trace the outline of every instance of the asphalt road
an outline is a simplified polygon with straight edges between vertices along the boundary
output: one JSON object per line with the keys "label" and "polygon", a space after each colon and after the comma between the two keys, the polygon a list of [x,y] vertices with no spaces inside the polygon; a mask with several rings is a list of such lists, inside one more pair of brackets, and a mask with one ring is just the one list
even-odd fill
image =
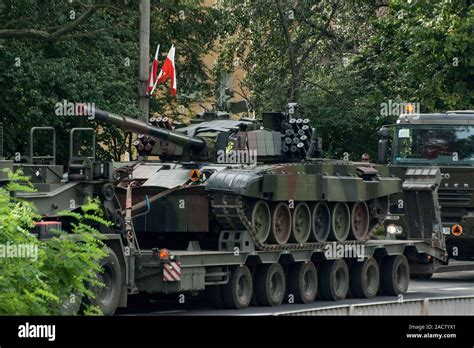
{"label": "asphalt road", "polygon": [[[213,309],[206,303],[206,299],[202,297],[187,295],[184,299],[184,303],[180,303],[180,300],[177,295],[173,295],[166,298],[155,299],[145,302],[132,304],[127,308],[118,310],[116,315],[144,315],[148,316],[161,315],[196,315],[200,316],[209,315],[271,315],[275,313],[293,310],[311,309],[332,306],[336,305],[365,303],[397,300],[397,297],[379,296],[371,300],[363,299],[347,299],[339,302],[325,301],[317,301],[311,304],[285,304],[275,307],[252,307],[242,310],[219,310]],[[454,296],[474,295],[474,271],[466,271],[464,272],[440,273],[434,275],[432,279],[428,280],[411,280],[408,293],[404,295],[404,299],[417,299]]]}

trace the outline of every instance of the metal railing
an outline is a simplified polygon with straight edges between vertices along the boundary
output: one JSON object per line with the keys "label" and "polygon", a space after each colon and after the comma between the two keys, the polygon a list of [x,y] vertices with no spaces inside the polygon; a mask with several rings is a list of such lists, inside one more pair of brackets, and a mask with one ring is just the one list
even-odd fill
{"label": "metal railing", "polygon": [[318,308],[280,312],[273,315],[298,316],[355,316],[360,315],[364,316],[381,315],[440,315],[444,316],[457,315],[474,315],[474,295],[470,296],[448,297],[441,297],[396,301],[389,301],[360,304],[356,304],[336,306],[331,306]]}

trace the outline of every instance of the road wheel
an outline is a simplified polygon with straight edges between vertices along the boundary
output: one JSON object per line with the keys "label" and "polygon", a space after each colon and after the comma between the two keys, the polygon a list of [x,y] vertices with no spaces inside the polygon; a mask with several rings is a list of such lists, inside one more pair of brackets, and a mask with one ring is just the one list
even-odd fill
{"label": "road wheel", "polygon": [[220,309],[224,307],[224,305],[222,293],[222,285],[214,285],[206,287],[206,293],[207,299],[209,303],[212,307],[216,309]]}
{"label": "road wheel", "polygon": [[299,202],[295,207],[293,211],[292,218],[292,232],[290,238],[291,242],[300,243],[306,243],[308,239],[311,232],[311,215],[310,210],[308,206],[305,202]]}
{"label": "road wheel", "polygon": [[369,258],[363,261],[359,262],[354,262],[351,269],[350,276],[351,293],[353,297],[362,298],[372,298],[376,296],[379,288],[380,278],[380,274],[378,265],[375,259]]}
{"label": "road wheel", "polygon": [[349,208],[347,204],[343,202],[338,202],[333,205],[331,215],[332,219],[331,224],[331,228],[329,236],[329,239],[333,241],[345,241],[349,235],[350,225],[350,212]]}
{"label": "road wheel", "polygon": [[285,274],[282,266],[278,263],[266,264],[258,266],[256,277],[256,292],[258,303],[264,306],[276,306],[281,304],[284,298],[286,285]]}
{"label": "road wheel", "polygon": [[313,206],[312,213],[312,233],[310,236],[310,240],[316,242],[323,242],[327,240],[330,232],[331,224],[331,219],[330,210],[326,202],[318,202]]}
{"label": "road wheel", "polygon": [[247,308],[251,302],[253,290],[252,276],[250,271],[246,265],[241,265],[233,268],[231,272],[231,276],[228,283],[223,287],[222,292],[224,304],[226,308],[236,309],[240,309]]}
{"label": "road wheel", "polygon": [[286,203],[280,202],[273,207],[272,212],[272,227],[271,232],[268,238],[269,242],[273,244],[285,244],[288,240],[290,236],[292,223],[291,222],[291,213]]}
{"label": "road wheel", "polygon": [[299,262],[291,265],[288,274],[288,294],[293,295],[296,303],[306,303],[304,304],[312,303],[316,298],[318,287],[318,276],[316,268],[312,262]]}
{"label": "road wheel", "polygon": [[327,300],[336,301],[344,299],[347,295],[349,287],[349,272],[347,264],[344,260],[339,259],[337,260],[331,260],[323,262],[320,272],[321,276],[319,284],[320,284],[320,292],[322,300]]}
{"label": "road wheel", "polygon": [[369,211],[366,202],[357,202],[352,205],[351,214],[351,224],[350,233],[351,239],[359,240],[362,241],[367,239],[369,228]]}
{"label": "road wheel", "polygon": [[106,248],[107,256],[99,262],[104,272],[98,273],[98,280],[104,284],[104,287],[93,286],[92,289],[95,297],[89,301],[92,306],[96,306],[100,308],[104,315],[114,315],[120,301],[121,292],[122,276],[119,261],[115,253],[111,248]]}
{"label": "road wheel", "polygon": [[390,295],[394,296],[406,293],[409,284],[410,274],[408,261],[404,255],[397,255],[395,256],[387,256],[383,259],[382,266],[382,286],[384,295]]}
{"label": "road wheel", "polygon": [[255,229],[257,233],[256,239],[260,242],[265,242],[269,235],[271,227],[271,216],[270,209],[267,202],[261,200],[257,200],[253,205],[250,210],[250,218],[252,225]]}

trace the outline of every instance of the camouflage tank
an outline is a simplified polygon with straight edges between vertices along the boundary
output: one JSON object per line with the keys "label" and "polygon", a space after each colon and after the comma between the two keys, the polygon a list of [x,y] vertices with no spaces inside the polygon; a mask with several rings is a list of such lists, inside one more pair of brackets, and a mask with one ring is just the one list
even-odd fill
{"label": "camouflage tank", "polygon": [[[226,251],[239,243],[251,243],[258,250],[299,249],[312,247],[311,243],[320,243],[328,240],[339,241],[353,240],[362,241],[370,238],[371,232],[386,216],[388,204],[388,196],[400,190],[400,179],[389,176],[387,167],[363,163],[321,159],[321,145],[308,119],[294,117],[290,112],[265,113],[260,121],[250,119],[232,120],[226,114],[208,113],[188,126],[174,129],[171,121],[163,117],[152,118],[148,124],[137,120],[95,109],[94,120],[118,126],[127,131],[138,133],[138,139],[134,144],[141,157],[139,161],[126,164],[116,170],[115,195],[110,193],[105,203],[107,213],[115,219],[116,228],[126,231],[127,211],[130,219],[133,214],[133,233],[140,233],[142,241],[150,241],[152,245],[159,239],[161,246],[179,247],[179,243],[200,240],[202,246]],[[230,239],[240,241],[236,244],[226,243]],[[247,236],[240,236],[242,231],[248,231]]]}

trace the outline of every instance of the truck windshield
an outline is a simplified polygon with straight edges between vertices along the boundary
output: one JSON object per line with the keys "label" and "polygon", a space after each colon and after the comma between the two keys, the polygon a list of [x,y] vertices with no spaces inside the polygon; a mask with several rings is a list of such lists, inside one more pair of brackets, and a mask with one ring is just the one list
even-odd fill
{"label": "truck windshield", "polygon": [[400,164],[441,165],[449,165],[470,166],[474,165],[474,126],[470,125],[398,125],[395,130],[393,164]]}

